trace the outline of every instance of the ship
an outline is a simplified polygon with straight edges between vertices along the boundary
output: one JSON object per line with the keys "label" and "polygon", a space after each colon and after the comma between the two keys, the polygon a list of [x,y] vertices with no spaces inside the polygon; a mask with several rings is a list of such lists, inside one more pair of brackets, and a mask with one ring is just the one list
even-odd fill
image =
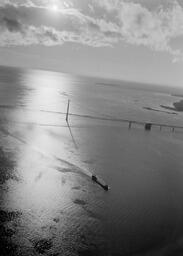
{"label": "ship", "polygon": [[101,186],[104,190],[108,191],[109,190],[109,186],[108,185],[104,183],[104,181],[99,178],[95,175],[93,173],[92,178],[92,180]]}

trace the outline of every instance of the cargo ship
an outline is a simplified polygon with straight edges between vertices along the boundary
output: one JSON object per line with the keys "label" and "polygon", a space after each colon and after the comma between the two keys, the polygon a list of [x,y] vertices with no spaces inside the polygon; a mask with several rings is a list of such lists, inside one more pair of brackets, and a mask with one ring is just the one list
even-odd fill
{"label": "cargo ship", "polygon": [[103,182],[105,181],[103,181],[95,175],[93,173],[92,178],[92,180],[101,186],[104,190],[108,191],[109,190],[109,186],[108,185]]}

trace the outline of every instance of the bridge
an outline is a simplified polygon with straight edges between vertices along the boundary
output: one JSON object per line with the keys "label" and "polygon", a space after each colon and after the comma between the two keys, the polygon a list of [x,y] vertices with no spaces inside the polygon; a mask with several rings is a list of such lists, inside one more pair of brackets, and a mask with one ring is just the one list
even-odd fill
{"label": "bridge", "polygon": [[171,130],[171,132],[175,132],[176,129],[183,130],[183,126],[173,125],[169,124],[159,123],[148,121],[149,122],[135,120],[125,119],[118,118],[120,119],[109,117],[104,117],[88,115],[82,115],[73,113],[69,113],[70,100],[68,100],[67,110],[66,115],[66,122],[68,123],[69,116],[72,116],[85,118],[98,120],[105,121],[109,121],[126,123],[128,124],[128,128],[131,129],[133,125],[139,125],[143,126],[146,131],[151,131],[152,127],[156,127],[159,128],[160,132],[163,128],[167,128]]}

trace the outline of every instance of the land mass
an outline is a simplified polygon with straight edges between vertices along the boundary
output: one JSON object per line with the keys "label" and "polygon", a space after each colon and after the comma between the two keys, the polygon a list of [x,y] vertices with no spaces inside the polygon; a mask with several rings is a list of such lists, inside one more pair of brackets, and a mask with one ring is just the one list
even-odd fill
{"label": "land mass", "polygon": [[163,106],[165,105],[160,105],[162,108],[175,111],[179,112],[183,112],[183,100],[181,100],[178,102],[173,103],[173,106],[175,107]]}
{"label": "land mass", "polygon": [[174,112],[170,112],[156,109],[149,107],[143,107],[143,109],[144,109],[157,112],[165,113],[169,114],[173,114],[177,115],[178,114]]}
{"label": "land mass", "polygon": [[171,96],[182,98],[183,98],[183,94],[172,94]]}

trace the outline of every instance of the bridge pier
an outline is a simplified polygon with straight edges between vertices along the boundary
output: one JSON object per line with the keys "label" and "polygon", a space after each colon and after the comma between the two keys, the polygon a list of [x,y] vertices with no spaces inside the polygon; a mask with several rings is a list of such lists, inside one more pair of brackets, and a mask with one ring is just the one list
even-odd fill
{"label": "bridge pier", "polygon": [[146,131],[150,131],[152,127],[152,124],[150,123],[145,123],[145,127],[144,127]]}

